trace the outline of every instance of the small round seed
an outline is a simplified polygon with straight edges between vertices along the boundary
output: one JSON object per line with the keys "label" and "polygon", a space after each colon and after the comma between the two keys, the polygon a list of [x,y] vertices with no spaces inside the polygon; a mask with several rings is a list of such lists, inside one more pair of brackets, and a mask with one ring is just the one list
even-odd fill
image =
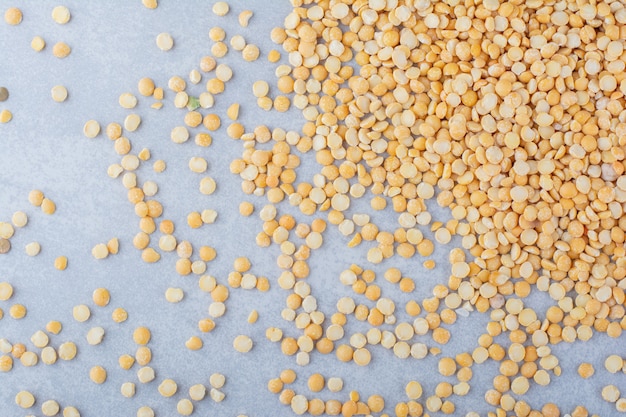
{"label": "small round seed", "polygon": [[150,349],[145,346],[141,346],[136,350],[135,357],[136,360],[139,365],[144,366],[150,363],[152,359],[152,353]]}
{"label": "small round seed", "polygon": [[5,12],[4,18],[6,23],[10,25],[18,25],[21,23],[23,16],[22,12],[19,8],[15,7],[10,7],[12,8],[8,8]]}
{"label": "small round seed", "polygon": [[[137,417],[154,417],[154,413],[153,409],[147,406],[141,406],[137,411]],[[144,0],[144,5],[146,1],[147,0]]]}
{"label": "small round seed", "polygon": [[48,337],[45,333],[40,330],[36,332],[35,332],[31,338],[31,341],[35,347],[39,348],[43,348],[47,346],[49,341]]}
{"label": "small round seed", "polygon": [[254,96],[258,98],[266,96],[269,92],[269,85],[266,81],[260,80],[254,83],[252,89],[253,87],[253,92]]}
{"label": "small round seed", "polygon": [[7,123],[12,120],[13,115],[12,114],[9,110],[5,109],[3,109],[0,113],[0,123]]}
{"label": "small round seed", "polygon": [[225,383],[226,379],[224,375],[219,373],[214,373],[210,376],[209,380],[210,384],[213,388],[219,389],[223,387]]}
{"label": "small round seed", "polygon": [[92,292],[92,299],[94,303],[98,306],[103,307],[109,304],[110,300],[110,295],[109,291],[105,288],[98,288]]}
{"label": "small round seed", "polygon": [[56,85],[58,86],[53,87],[51,91],[51,95],[53,100],[56,102],[64,102],[67,98],[68,94],[67,90],[64,86],[60,85]]}
{"label": "small round seed", "polygon": [[46,324],[46,330],[51,333],[56,334],[54,335],[59,334],[62,329],[62,325],[60,322],[56,321],[51,321]]}
{"label": "small round seed", "polygon": [[57,23],[63,25],[69,22],[71,17],[71,14],[68,8],[64,6],[56,6],[52,11],[52,19]]}
{"label": "small round seed", "polygon": [[118,359],[118,363],[120,367],[121,368],[125,370],[129,369],[133,366],[135,362],[135,358],[127,354],[123,354],[125,355],[121,355]]}
{"label": "small round seed", "polygon": [[416,381],[411,381],[406,385],[405,390],[406,394],[409,399],[414,400],[419,399],[422,395],[422,391],[423,393],[422,387],[420,383]]}
{"label": "small round seed", "polygon": [[112,317],[113,321],[117,323],[121,323],[127,320],[128,316],[127,311],[122,308],[116,308],[112,313]]}
{"label": "small round seed", "polygon": [[49,365],[56,363],[57,359],[57,354],[54,348],[49,346],[46,347],[41,350],[41,359],[44,364]]}
{"label": "small round seed", "polygon": [[133,397],[135,394],[135,390],[136,388],[134,383],[130,382],[126,382],[121,385],[120,389],[121,393],[124,397],[129,398]]}
{"label": "small round seed", "polygon": [[145,384],[150,382],[154,380],[155,378],[155,374],[154,369],[148,366],[144,366],[138,370],[137,375],[138,379],[140,382]]}
{"label": "small round seed", "polygon": [[256,61],[258,58],[260,54],[260,50],[257,46],[252,44],[247,44],[242,51],[242,56],[244,60],[249,62]]}
{"label": "small round seed", "polygon": [[133,335],[133,340],[136,344],[141,345],[147,345],[151,338],[151,333],[149,329],[145,327],[138,327],[134,330]]}
{"label": "small round seed", "polygon": [[89,138],[94,138],[99,135],[100,131],[100,125],[97,121],[93,120],[88,120],[85,124],[83,128],[83,132],[86,137]]}
{"label": "small round seed", "polygon": [[67,342],[62,344],[61,344],[58,349],[58,355],[61,359],[66,361],[74,359],[77,353],[77,349],[75,344],[72,342]]}
{"label": "small round seed", "polygon": [[83,304],[82,305],[78,305],[73,308],[73,316],[75,320],[79,322],[83,322],[87,321],[90,317],[91,313],[89,307]]}
{"label": "small round seed", "polygon": [[13,287],[10,283],[6,282],[1,282],[0,285],[0,301],[6,301],[10,299],[12,297],[13,293]]}
{"label": "small round seed", "polygon": [[141,119],[139,115],[135,114],[130,114],[125,118],[124,123],[124,128],[128,131],[132,132],[137,130],[137,129],[141,123]]}
{"label": "small round seed", "polygon": [[103,328],[101,327],[92,327],[88,332],[86,337],[87,341],[90,345],[97,345],[101,343],[103,339],[105,332]]}
{"label": "small round seed", "polygon": [[253,341],[248,336],[244,335],[240,335],[235,338],[233,342],[233,346],[235,350],[241,353],[246,353],[250,351],[252,349],[253,345]]}
{"label": "small round seed", "polygon": [[207,162],[204,158],[200,157],[192,157],[189,162],[189,169],[193,172],[198,173],[202,173],[206,171],[208,166]]}
{"label": "small round seed", "polygon": [[155,91],[155,84],[154,82],[151,78],[145,77],[141,79],[140,79],[138,83],[138,90],[141,95],[148,97],[153,95]]}
{"label": "small round seed", "polygon": [[0,236],[0,254],[5,254],[9,252],[11,248],[11,244],[9,240],[4,238],[1,238]]}
{"label": "small round seed", "polygon": [[230,39],[230,46],[236,51],[242,51],[246,46],[246,41],[244,37],[240,35],[236,35],[231,38]]}
{"label": "small round seed", "polygon": [[43,50],[45,48],[46,44],[45,40],[41,37],[39,36],[35,36],[31,41],[31,47],[34,51],[39,52]]}
{"label": "small round seed", "polygon": [[34,405],[35,401],[34,395],[27,391],[21,391],[16,394],[15,399],[15,403],[20,407],[24,409],[26,409],[30,408]]}
{"label": "small round seed", "polygon": [[129,93],[124,93],[122,94],[121,94],[118,100],[119,103],[122,108],[129,109],[136,107],[137,103],[137,99],[133,94]]}
{"label": "small round seed", "polygon": [[194,408],[193,405],[190,400],[186,399],[182,399],[180,400],[179,400],[176,407],[177,411],[180,415],[187,416],[192,414]]}
{"label": "small round seed", "polygon": [[101,366],[93,366],[89,372],[89,376],[92,381],[97,384],[101,384],[105,382],[107,378],[107,373],[105,369]]}
{"label": "small round seed", "polygon": [[268,60],[270,63],[274,63],[278,62],[281,58],[281,56],[280,52],[274,49],[268,52]]}
{"label": "small round seed", "polygon": [[36,353],[29,351],[25,351],[20,357],[20,361],[22,365],[26,367],[30,367],[35,366],[38,362],[38,357]]}
{"label": "small round seed", "polygon": [[145,5],[143,6],[149,9],[156,9],[158,6],[158,1],[156,0],[142,0],[142,4]]}
{"label": "small round seed", "polygon": [[8,372],[12,370],[13,366],[13,360],[10,356],[6,355],[2,355],[1,357],[0,355],[0,372]]}
{"label": "small round seed", "polygon": [[71,51],[71,49],[66,43],[62,42],[57,42],[53,47],[53,55],[58,58],[62,59],[65,58],[70,55]]}
{"label": "small round seed", "polygon": [[213,13],[217,15],[218,16],[224,16],[228,13],[230,9],[228,3],[223,1],[218,1],[213,5],[212,9]]}
{"label": "small round seed", "polygon": [[69,407],[64,407],[63,412],[63,417],[80,417],[80,413],[77,408],[76,408],[72,406],[67,406]]}
{"label": "small round seed", "polygon": [[165,297],[168,302],[173,303],[177,303],[181,301],[184,297],[184,293],[182,289],[178,288],[168,288],[165,293]]}
{"label": "small round seed", "polygon": [[60,406],[59,405],[56,401],[52,400],[47,400],[42,404],[41,409],[42,413],[46,416],[54,416],[58,414],[60,410]]}
{"label": "small round seed", "polygon": [[43,198],[41,205],[42,212],[45,214],[51,215],[55,213],[56,211],[56,204],[51,200],[47,198]]}
{"label": "small round seed", "polygon": [[310,375],[308,382],[308,388],[313,392],[317,392],[321,391],[324,387],[325,386],[325,382],[324,378],[321,374],[317,373]]}
{"label": "small round seed", "polygon": [[157,47],[163,51],[168,51],[173,48],[174,42],[174,41],[172,37],[169,33],[159,33],[161,34],[157,35],[156,40]]}
{"label": "small round seed", "polygon": [[26,307],[20,304],[15,304],[11,306],[9,310],[9,314],[12,318],[17,320],[21,319],[25,317],[27,313],[27,311]]}
{"label": "small round seed", "polygon": [[5,222],[0,222],[0,237],[6,239],[10,239],[14,234],[15,230],[13,226],[9,223]]}
{"label": "small round seed", "polygon": [[[224,40],[226,35],[224,30],[222,28],[218,27],[214,27],[209,30],[209,37],[212,41],[217,42],[223,41]],[[207,59],[205,63],[210,65],[212,60],[208,59]],[[205,72],[207,72],[211,71],[216,66],[212,65],[214,66],[210,69]],[[206,57],[202,59],[210,58],[212,57],[210,57]]]}
{"label": "small round seed", "polygon": [[231,80],[233,73],[232,69],[229,66],[225,64],[219,64],[216,68],[215,70],[216,78],[225,83]]}
{"label": "small round seed", "polygon": [[605,401],[614,403],[615,402],[620,398],[620,390],[614,385],[606,385],[608,386],[604,386],[601,392],[602,397]]}
{"label": "small round seed", "polygon": [[159,393],[164,397],[170,397],[174,395],[177,391],[177,385],[175,381],[171,379],[166,379],[161,382],[161,383],[158,388]]}
{"label": "small round seed", "polygon": [[104,259],[109,256],[109,251],[106,244],[101,243],[96,245],[92,248],[92,255],[94,258],[99,260]]}
{"label": "small round seed", "polygon": [[189,388],[189,395],[192,400],[196,401],[200,401],[204,399],[206,395],[206,387],[201,384],[197,384],[192,386]]}
{"label": "small round seed", "polygon": [[620,356],[616,355],[611,355],[609,356],[608,356],[604,363],[606,369],[611,373],[615,373],[622,370],[624,365],[624,361]]}

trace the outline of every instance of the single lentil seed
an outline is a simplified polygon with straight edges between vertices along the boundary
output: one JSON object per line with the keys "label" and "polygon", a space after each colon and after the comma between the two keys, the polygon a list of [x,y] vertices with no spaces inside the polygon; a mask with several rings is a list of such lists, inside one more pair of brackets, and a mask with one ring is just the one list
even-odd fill
{"label": "single lentil seed", "polygon": [[71,52],[71,48],[66,43],[62,42],[57,42],[53,47],[53,55],[58,58],[62,59],[65,58],[70,55]]}
{"label": "single lentil seed", "polygon": [[43,403],[41,407],[42,413],[46,416],[54,416],[58,414],[60,410],[60,406],[59,405],[56,401],[52,400],[48,400]]}
{"label": "single lentil seed", "polygon": [[138,370],[137,375],[139,382],[146,384],[154,380],[155,378],[155,373],[154,369],[148,366],[144,366]]}
{"label": "single lentil seed", "polygon": [[133,397],[135,394],[135,384],[131,382],[126,382],[121,385],[120,389],[121,393],[124,397],[129,398]]}
{"label": "single lentil seed", "polygon": [[10,7],[5,11],[4,18],[6,23],[13,26],[18,25],[21,23],[23,16],[22,12],[19,8],[15,7]]}
{"label": "single lentil seed", "polygon": [[89,307],[83,304],[79,305],[78,305],[73,308],[73,316],[76,321],[80,322],[84,322],[88,320],[91,314]]}
{"label": "single lentil seed", "polygon": [[52,11],[52,19],[57,23],[61,25],[63,25],[69,22],[71,18],[71,14],[69,9],[67,7],[63,6],[56,6]]}
{"label": "single lentil seed", "polygon": [[31,393],[27,391],[21,391],[16,394],[15,399],[15,403],[20,407],[24,409],[26,409],[30,408],[34,405],[35,401],[35,398],[32,393]]}
{"label": "single lentil seed", "polygon": [[247,336],[245,335],[240,335],[235,338],[233,342],[233,346],[235,350],[241,353],[245,353],[249,352],[252,348],[253,347],[253,343],[251,339]]}
{"label": "single lentil seed", "polygon": [[1,112],[0,110],[0,123],[7,123],[12,120],[12,114],[9,110],[5,109],[4,108]]}
{"label": "single lentil seed", "polygon": [[58,86],[53,87],[51,91],[51,95],[53,100],[56,102],[64,102],[67,98],[68,94],[67,90],[64,86],[60,85],[56,85]]}
{"label": "single lentil seed", "polygon": [[157,35],[156,40],[157,47],[162,51],[167,51],[171,50],[174,44],[174,40],[170,34],[164,32]]}
{"label": "single lentil seed", "polygon": [[218,1],[213,5],[212,9],[213,13],[217,15],[218,16],[224,16],[228,13],[230,9],[228,3],[223,1]]}
{"label": "single lentil seed", "polygon": [[178,386],[174,380],[170,379],[164,379],[159,385],[158,389],[160,394],[164,397],[168,398],[175,394],[178,389]]}
{"label": "single lentil seed", "polygon": [[89,372],[89,376],[92,381],[97,384],[101,384],[105,382],[107,378],[107,373],[105,369],[103,367],[99,366],[93,366]]}
{"label": "single lentil seed", "polygon": [[4,238],[1,238],[0,236],[0,254],[5,254],[9,252],[11,248],[11,244],[9,240]]}
{"label": "single lentil seed", "polygon": [[39,52],[43,50],[45,48],[46,44],[45,40],[41,37],[39,36],[35,36],[31,41],[31,47],[34,51]]}
{"label": "single lentil seed", "polygon": [[192,400],[196,401],[200,401],[205,398],[206,394],[206,388],[204,385],[200,384],[195,384],[189,388],[189,395]]}

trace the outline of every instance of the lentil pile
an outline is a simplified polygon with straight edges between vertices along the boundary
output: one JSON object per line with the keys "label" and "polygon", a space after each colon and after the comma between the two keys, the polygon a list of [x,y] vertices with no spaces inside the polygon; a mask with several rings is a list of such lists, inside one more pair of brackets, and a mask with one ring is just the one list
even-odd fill
{"label": "lentil pile", "polygon": [[[85,119],[76,135],[84,145],[112,149],[116,160],[96,174],[121,183],[135,227],[127,238],[115,236],[115,228],[91,242],[78,235],[84,253],[62,253],[44,237],[22,244],[32,262],[53,251],[54,280],[73,275],[73,261],[89,257],[92,269],[106,272],[118,261],[158,273],[146,292],[156,288],[162,297],[148,316],[160,320],[161,310],[176,316],[169,335],[133,318],[147,296],[122,308],[116,300],[126,288],[107,279],[73,304],[66,321],[49,320],[30,335],[5,333],[0,320],[0,371],[11,377],[17,367],[57,366],[116,401],[136,399],[126,410],[139,417],[210,412],[239,417],[272,414],[417,417],[441,415],[547,417],[587,417],[609,402],[611,415],[626,412],[626,352],[607,350],[626,328],[626,110],[626,5],[619,1],[291,0],[290,10],[265,37],[277,46],[269,51],[254,27],[259,3],[208,2],[202,11],[208,22],[206,46],[187,75],[139,75],[116,99],[124,117],[115,120],[97,113]],[[38,407],[45,416],[89,416],[64,402],[80,401],[73,395],[51,400],[37,395],[38,385],[17,381],[8,388],[16,410]],[[0,262],[17,262],[16,243],[44,218],[25,206],[0,223]],[[29,320],[28,303],[40,314],[36,299],[20,295],[20,282],[0,263],[0,319]],[[25,201],[53,219],[68,215],[67,202],[52,188],[22,192]],[[186,38],[165,27],[145,46],[174,55]],[[552,383],[566,390],[578,384],[588,390],[573,407],[541,394]],[[5,105],[21,93],[10,86],[0,88],[0,122],[8,127],[20,122]],[[244,410],[228,395],[244,386],[248,396],[271,394],[272,402]],[[51,49],[55,58],[78,59],[88,46],[58,41]],[[82,15],[64,5],[50,10],[53,22],[70,28]],[[192,177],[197,192],[189,199],[170,201],[167,192]],[[70,105],[74,98],[63,84],[47,86],[55,107]],[[216,367],[230,359],[248,373],[230,376],[201,362],[208,357]],[[176,366],[200,359],[204,382],[180,373]],[[19,27],[29,15],[14,6],[3,11],[6,24]],[[256,375],[256,361],[270,361],[281,369],[271,375]],[[594,344],[595,357],[570,357],[583,342]],[[270,67],[276,77],[246,82],[255,69]],[[143,131],[156,124],[166,145],[153,144]],[[158,0],[142,0],[136,12],[159,13]],[[47,47],[42,36],[34,36],[30,45],[38,53]],[[225,175],[235,179],[242,189],[223,189]],[[64,329],[82,334],[81,339],[57,339]],[[172,165],[176,151],[185,153],[184,167]],[[172,344],[178,347],[175,355],[166,353]]]}

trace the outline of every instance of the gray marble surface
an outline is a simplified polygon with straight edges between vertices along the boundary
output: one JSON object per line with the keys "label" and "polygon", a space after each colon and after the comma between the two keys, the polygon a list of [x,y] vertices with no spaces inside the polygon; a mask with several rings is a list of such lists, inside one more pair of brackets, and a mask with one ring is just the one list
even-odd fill
{"label": "gray marble surface", "polygon": [[[10,301],[0,302],[5,317],[0,322],[0,337],[38,351],[28,339],[51,319],[63,322],[63,332],[50,337],[52,347],[74,340],[80,352],[74,361],[26,368],[17,362],[10,373],[0,374],[0,416],[42,415],[40,406],[48,398],[79,409],[83,417],[134,416],[139,406],[151,406],[158,416],[175,415],[177,400],[188,397],[189,386],[208,383],[213,372],[226,374],[225,400],[219,404],[208,398],[195,404],[195,415],[254,417],[292,415],[265,386],[285,368],[297,369],[298,378],[292,389],[311,398],[306,386],[307,377],[315,372],[344,378],[344,390],[336,395],[325,389],[316,396],[345,401],[352,389],[365,398],[377,392],[387,398],[386,412],[393,416],[395,403],[407,400],[403,388],[409,380],[419,380],[424,387],[423,402],[441,380],[455,383],[455,378],[437,374],[437,357],[401,360],[380,346],[372,346],[372,362],[367,368],[339,362],[334,355],[311,354],[310,366],[300,367],[264,337],[269,326],[283,327],[285,335],[298,336],[298,330],[279,316],[288,293],[278,287],[277,246],[259,250],[254,241],[263,224],[257,216],[266,198],[243,195],[239,178],[228,171],[231,160],[241,156],[242,144],[225,135],[225,110],[233,101],[241,103],[241,121],[249,130],[259,124],[297,131],[303,122],[297,109],[283,115],[258,109],[250,85],[259,78],[273,82],[275,65],[265,59],[273,45],[268,34],[292,8],[288,1],[231,1],[231,12],[221,19],[210,12],[213,2],[161,0],[157,10],[144,9],[140,1],[66,1],[73,15],[68,25],[57,25],[50,17],[56,2],[45,0],[0,1],[0,12],[15,4],[25,12],[22,24],[12,27],[0,21],[0,85],[8,87],[11,97],[0,106],[13,112],[13,121],[0,127],[0,221],[9,221],[13,212],[23,209],[29,216],[28,226],[15,232],[10,253],[0,256],[0,281],[10,282],[16,291]],[[202,335],[197,331],[197,320],[208,316],[209,295],[198,290],[197,276],[179,277],[174,268],[176,254],[164,254],[159,264],[145,264],[131,242],[139,224],[120,179],[109,179],[106,168],[120,159],[104,134],[87,140],[81,132],[86,120],[95,119],[104,127],[114,121],[121,123],[129,112],[118,105],[118,96],[128,91],[141,98],[134,112],[142,116],[141,128],[128,134],[134,153],[147,146],[153,157],[137,171],[139,181],[157,181],[165,218],[175,221],[177,239],[217,247],[218,257],[207,268],[223,285],[236,257],[245,255],[252,260],[252,273],[269,277],[273,288],[267,293],[234,289],[214,332]],[[231,65],[235,75],[212,111],[224,118],[210,148],[173,144],[169,137],[172,127],[182,125],[185,112],[173,107],[173,94],[167,90],[162,110],[150,109],[151,100],[137,95],[137,80],[148,75],[164,88],[172,75],[187,76],[210,51],[209,27],[222,26],[229,37],[239,33],[260,47],[263,56],[255,63],[246,63],[235,50],[219,61]],[[435,284],[448,282],[447,254],[459,241],[437,249],[432,257],[438,265],[434,271],[426,271],[419,256],[407,261],[395,257],[376,266],[366,263],[367,244],[348,250],[347,239],[331,226],[324,235],[325,245],[310,256],[311,275],[307,280],[322,312],[330,317],[339,298],[353,293],[338,281],[339,273],[353,263],[375,270],[384,295],[396,300],[399,321],[408,319],[402,309],[406,300],[429,297]],[[624,354],[624,336],[617,340],[596,334],[591,341],[553,347],[564,372],[547,387],[533,385],[523,398],[536,408],[551,400],[570,413],[579,403],[601,416],[617,415],[613,405],[601,400],[601,387],[612,382],[626,391],[626,374],[609,375],[602,363],[610,353]],[[117,366],[118,355],[135,352],[132,331],[143,324],[152,330],[151,347],[156,380],[146,385],[137,382],[137,365],[127,372]],[[459,416],[474,410],[484,417],[491,409],[482,399],[497,371],[497,363],[476,364],[468,397],[451,397]],[[473,349],[489,318],[474,312],[449,328],[453,339],[440,349],[447,356]],[[190,172],[186,164],[191,156],[202,156],[210,163],[207,173],[218,181],[217,191],[209,197],[197,192],[201,175]],[[417,281],[414,294],[402,294],[381,276],[392,265]],[[187,213],[208,208],[218,210],[217,222],[192,231],[186,224]],[[28,203],[28,192],[38,188],[58,204],[56,213],[49,217]],[[120,239],[120,253],[99,262],[91,256],[91,247],[113,237]],[[313,153],[303,154],[297,178],[310,181],[318,168]],[[250,354],[235,353],[232,341],[238,334],[247,334],[256,342]],[[30,390],[38,400],[30,411],[18,408],[13,399],[19,390]],[[157,393],[158,384],[167,377],[178,382],[179,392],[168,400]],[[93,306],[91,293],[100,286],[111,291],[111,303],[105,308]],[[89,346],[84,336],[92,326],[101,326],[107,331],[102,345]],[[92,306],[92,317],[83,324],[72,319],[72,306],[83,303]],[[89,368],[100,364],[109,371],[106,383],[98,386],[88,379]],[[154,41],[160,32],[170,32],[176,43],[170,52],[161,52]],[[166,303],[164,293],[168,287],[183,288],[186,298],[179,304]],[[72,47],[71,56],[59,60],[52,55],[52,46],[62,40]],[[552,304],[548,296],[538,293],[527,300],[540,313]],[[371,216],[389,230],[395,229],[396,215],[389,211]],[[16,321],[7,315],[13,303],[23,303],[29,310],[25,319]],[[49,90],[60,83],[70,92],[65,103],[54,103]],[[597,373],[585,381],[575,371],[582,361],[594,363]],[[257,212],[249,218],[240,217],[237,206],[243,199],[254,203]],[[191,353],[183,344],[192,335],[201,335],[205,348]],[[129,400],[120,394],[120,384],[128,381],[137,383],[137,395]],[[114,308],[123,306],[129,313],[128,321],[118,325],[110,319]],[[237,14],[247,8],[255,12],[247,29],[239,28]],[[312,221],[285,202],[278,206],[279,213],[292,213],[299,221]],[[61,254],[70,258],[67,271],[55,271],[52,261]],[[29,48],[32,37],[39,35],[48,42],[40,54]],[[23,246],[34,241],[41,243],[40,256],[27,257]],[[367,198],[354,202],[349,213],[370,212]],[[167,171],[157,175],[150,167],[156,158],[167,161]],[[350,320],[346,333],[368,330],[364,324]],[[259,311],[259,321],[252,326],[245,321],[252,308]],[[449,212],[432,205],[434,218],[448,220]],[[435,347],[429,335],[413,339]],[[206,79],[189,90],[200,93]],[[496,340],[507,344],[505,335]]]}

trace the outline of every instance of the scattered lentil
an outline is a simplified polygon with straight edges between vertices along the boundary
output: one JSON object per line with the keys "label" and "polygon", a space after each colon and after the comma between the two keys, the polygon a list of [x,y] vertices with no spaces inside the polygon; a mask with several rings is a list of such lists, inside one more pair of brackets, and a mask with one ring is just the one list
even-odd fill
{"label": "scattered lentil", "polygon": [[67,7],[63,6],[57,6],[53,8],[52,13],[52,19],[57,23],[61,25],[63,25],[69,22],[71,18],[71,14],[69,9]]}
{"label": "scattered lentil", "polygon": [[192,386],[189,388],[189,395],[192,400],[196,401],[200,401],[205,398],[206,394],[206,387],[201,384],[197,384]]}
{"label": "scattered lentil", "polygon": [[35,401],[35,398],[32,393],[31,393],[27,391],[21,391],[16,394],[15,399],[15,403],[20,407],[24,409],[26,409],[30,408],[34,405]]}
{"label": "scattered lentil", "polygon": [[45,40],[40,36],[35,36],[31,41],[31,47],[34,51],[39,52],[41,51],[45,48],[46,44]]}
{"label": "scattered lentil", "polygon": [[5,11],[4,18],[6,23],[10,25],[18,25],[22,22],[22,18],[23,18],[22,12],[19,8],[15,7],[10,7]]}
{"label": "scattered lentil", "polygon": [[120,390],[122,395],[127,398],[130,398],[134,396],[136,388],[134,383],[130,382],[126,382],[121,385]]}
{"label": "scattered lentil", "polygon": [[218,16],[224,16],[228,13],[230,8],[229,7],[228,3],[223,1],[218,1],[213,5],[212,9],[213,13],[217,15]]}
{"label": "scattered lentil", "polygon": [[154,369],[148,366],[144,366],[137,371],[137,375],[139,382],[146,384],[154,380],[155,378],[155,373]]}
{"label": "scattered lentil", "polygon": [[53,55],[58,58],[62,59],[65,58],[70,55],[71,52],[71,48],[66,43],[62,42],[57,42],[53,47]]}
{"label": "scattered lentil", "polygon": [[41,405],[41,409],[42,413],[46,416],[54,416],[58,414],[60,410],[60,406],[59,405],[56,401],[52,400],[47,400]]}
{"label": "scattered lentil", "polygon": [[12,114],[9,110],[5,109],[4,108],[1,112],[0,110],[0,123],[7,123],[12,120],[13,115]]}
{"label": "scattered lentil", "polygon": [[244,335],[240,335],[235,338],[233,342],[233,346],[235,350],[241,353],[245,353],[249,352],[252,348],[253,346],[253,342],[248,336]]}
{"label": "scattered lentil", "polygon": [[107,373],[105,369],[103,367],[99,366],[93,366],[89,372],[89,376],[92,381],[97,384],[101,384],[105,382],[107,378]]}
{"label": "scattered lentil", "polygon": [[168,51],[173,48],[174,42],[174,41],[172,37],[169,33],[160,33],[156,38],[156,43],[158,48],[163,51]]}

